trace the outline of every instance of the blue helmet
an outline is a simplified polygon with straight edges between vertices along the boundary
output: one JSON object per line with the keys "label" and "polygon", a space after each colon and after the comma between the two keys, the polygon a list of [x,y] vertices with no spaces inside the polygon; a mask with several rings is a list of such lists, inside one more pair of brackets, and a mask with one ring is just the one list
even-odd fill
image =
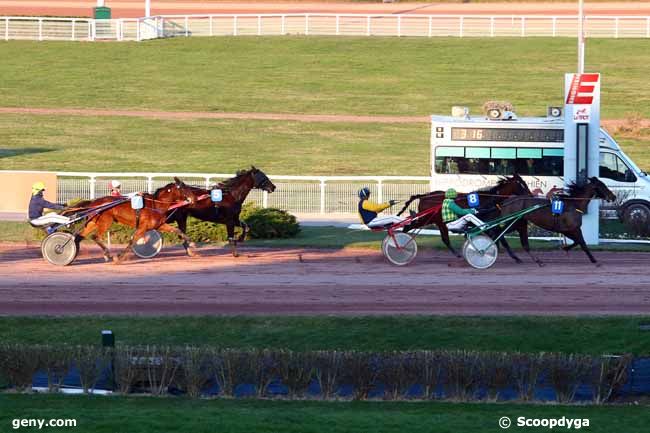
{"label": "blue helmet", "polygon": [[362,199],[368,199],[370,195],[370,191],[368,187],[363,187],[365,188],[360,189],[358,193],[359,198]]}

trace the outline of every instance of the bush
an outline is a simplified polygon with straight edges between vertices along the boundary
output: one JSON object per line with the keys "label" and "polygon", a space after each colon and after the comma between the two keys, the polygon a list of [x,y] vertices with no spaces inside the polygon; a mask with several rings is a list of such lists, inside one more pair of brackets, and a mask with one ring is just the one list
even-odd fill
{"label": "bush", "polygon": [[258,239],[288,238],[296,236],[300,230],[299,225],[295,217],[287,212],[276,208],[268,208],[264,209],[257,209],[250,213],[246,218],[246,222],[250,227],[250,234],[251,238]]}

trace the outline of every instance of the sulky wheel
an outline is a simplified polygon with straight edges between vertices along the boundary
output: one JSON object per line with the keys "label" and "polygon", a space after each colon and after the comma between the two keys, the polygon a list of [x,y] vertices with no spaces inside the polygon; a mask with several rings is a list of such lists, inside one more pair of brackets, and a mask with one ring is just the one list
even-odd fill
{"label": "sulky wheel", "polygon": [[382,243],[382,250],[385,257],[393,264],[399,266],[404,266],[409,264],[417,255],[417,245],[414,237],[409,234],[401,232],[395,232],[392,236],[387,234]]}
{"label": "sulky wheel", "polygon": [[78,245],[73,234],[62,232],[54,232],[46,237],[43,241],[41,247],[43,257],[50,263],[59,266],[65,266],[71,263],[77,255],[78,251]]}
{"label": "sulky wheel", "polygon": [[477,269],[486,269],[492,266],[496,261],[498,254],[498,249],[496,245],[490,237],[486,235],[478,235],[467,239],[464,244],[462,252],[464,257],[468,264]]}
{"label": "sulky wheel", "polygon": [[139,239],[133,244],[132,248],[135,254],[139,257],[145,259],[153,258],[161,251],[163,244],[163,239],[160,233],[156,230],[149,230]]}

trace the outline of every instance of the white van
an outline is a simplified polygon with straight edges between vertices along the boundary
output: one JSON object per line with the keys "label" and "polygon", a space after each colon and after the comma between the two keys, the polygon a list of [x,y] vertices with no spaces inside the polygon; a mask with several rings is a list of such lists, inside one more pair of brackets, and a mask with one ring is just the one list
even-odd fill
{"label": "white van", "polygon": [[[532,190],[546,194],[550,189],[563,187],[564,153],[564,120],[560,117],[521,118],[514,120],[492,120],[485,117],[472,118],[465,114],[461,116],[431,116],[431,173],[433,187],[438,190],[453,187],[466,192],[494,184],[499,176],[519,173],[527,182]],[[618,217],[627,222],[650,223],[650,178],[621,149],[611,136],[601,128],[600,133],[600,164],[599,177],[618,197],[614,204],[602,202],[600,207],[605,217]]]}

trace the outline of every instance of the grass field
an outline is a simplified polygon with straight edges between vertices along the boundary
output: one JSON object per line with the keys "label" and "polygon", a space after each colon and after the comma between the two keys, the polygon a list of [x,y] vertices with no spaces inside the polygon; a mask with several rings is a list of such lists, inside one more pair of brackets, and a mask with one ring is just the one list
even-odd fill
{"label": "grass field", "polygon": [[650,332],[639,331],[639,325],[650,322],[650,317],[464,317],[408,316],[386,317],[229,317],[208,316],[194,317],[0,317],[0,334],[3,342],[38,344],[99,344],[101,329],[112,329],[118,344],[139,345],[188,345],[236,348],[260,348],[289,349],[297,351],[338,349],[343,350],[387,351],[393,350],[462,349],[483,351],[584,353],[593,355],[629,353],[644,355],[650,354]]}
{"label": "grass field", "polygon": [[[571,39],[491,39],[349,38],[303,37],[164,39],[145,43],[87,44],[56,42],[12,42],[0,44],[1,105],[21,107],[86,107],[160,110],[412,115],[447,114],[452,105],[468,105],[475,114],[487,99],[507,99],[514,103],[519,114],[543,115],[546,106],[562,103],[563,72],[575,70],[575,42]],[[138,118],[17,115],[3,115],[0,119],[0,165],[1,169],[230,172],[253,163],[274,174],[329,175],[428,175],[429,125],[325,124],[278,121],[158,120]],[[645,84],[650,55],[650,40],[590,40],[587,46],[587,69],[603,72],[602,118],[650,117],[650,88]],[[650,169],[650,130],[623,137],[623,147],[642,168]]]}
{"label": "grass field", "polygon": [[[300,247],[331,248],[365,248],[379,250],[381,241],[386,234],[367,231],[333,227],[313,227],[307,226],[301,228],[301,232],[295,238],[277,239],[253,239],[246,241],[245,246],[277,248]],[[0,221],[0,242],[39,243],[38,231],[27,224],[23,222]],[[615,238],[619,237],[630,238],[635,236],[626,234],[627,230],[624,225],[616,221],[609,220],[601,222],[601,238]],[[593,250],[624,251],[650,251],[650,246],[639,244],[604,244],[593,248]],[[421,235],[417,240],[419,247],[427,249],[447,249],[438,236],[427,236]],[[531,249],[538,250],[558,249],[558,245],[554,242],[536,241],[531,241]],[[460,236],[452,236],[451,241],[455,247],[460,248],[465,240]],[[521,248],[517,237],[510,242],[515,251]],[[170,242],[181,243],[178,239],[173,237]]]}
{"label": "grass field", "polygon": [[[354,402],[205,400],[201,401],[177,398],[47,396],[14,395],[0,394],[0,430],[12,432],[12,420],[21,418],[62,419],[77,419],[77,428],[64,429],[86,433],[123,432],[136,433],[156,431],[249,433],[255,432],[318,433],[357,433],[378,432],[499,433],[498,420],[503,416],[509,416],[515,424],[517,417],[589,419],[589,427],[583,429],[590,432],[609,433],[614,430],[630,433],[646,432],[650,417],[650,412],[646,406],[556,406],[509,404],[465,404],[410,402]],[[508,431],[537,431],[543,428],[521,428],[514,425]],[[20,429],[32,432],[37,429]]]}
{"label": "grass field", "polygon": [[[60,42],[11,42],[0,45],[3,106],[136,108],[193,111],[232,111],[414,115],[449,112],[452,105],[467,105],[475,111],[488,99],[510,100],[521,114],[544,114],[546,106],[562,104],[564,73],[576,70],[576,49],[574,38],[475,38],[471,39],[441,38],[222,37],[158,40],[145,43],[87,44]],[[586,69],[603,73],[602,98],[602,118],[624,118],[628,113],[639,112],[643,117],[650,118],[650,88],[644,85],[650,60],[650,40],[590,39],[587,45]]]}

